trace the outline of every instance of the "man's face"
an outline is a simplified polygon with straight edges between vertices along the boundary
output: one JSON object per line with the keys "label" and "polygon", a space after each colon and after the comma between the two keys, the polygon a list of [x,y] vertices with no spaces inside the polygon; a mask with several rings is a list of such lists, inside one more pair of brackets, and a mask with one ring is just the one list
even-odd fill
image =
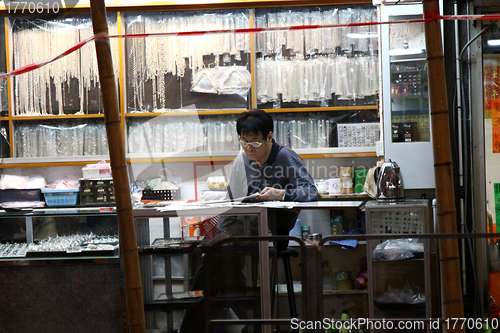
{"label": "man's face", "polygon": [[270,148],[272,144],[272,131],[265,138],[262,134],[250,133],[245,133],[240,136],[240,141],[244,141],[248,143],[254,142],[258,142],[262,143],[258,148],[254,147],[250,144],[247,145],[247,147],[243,148],[245,152],[250,159],[255,161],[260,162],[267,160],[270,152]]}

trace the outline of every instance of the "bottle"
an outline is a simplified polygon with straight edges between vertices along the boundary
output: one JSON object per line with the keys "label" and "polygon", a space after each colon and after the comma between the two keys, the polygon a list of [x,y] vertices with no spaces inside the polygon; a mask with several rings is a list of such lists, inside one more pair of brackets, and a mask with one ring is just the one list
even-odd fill
{"label": "bottle", "polygon": [[323,260],[322,270],[323,288],[324,292],[326,290],[333,290],[333,276],[331,267],[328,265],[328,261],[326,260],[324,262]]}
{"label": "bottle", "polygon": [[308,238],[308,236],[310,232],[310,226],[305,226],[305,225],[301,227],[302,233],[302,238],[303,240],[307,240]]}
{"label": "bottle", "polygon": [[332,317],[329,322],[329,327],[325,329],[325,333],[339,333],[339,331],[335,326],[335,321]]}
{"label": "bottle", "polygon": [[330,224],[330,234],[333,235],[342,235],[343,225],[343,218],[342,214],[340,214],[334,211],[331,211]]}
{"label": "bottle", "polygon": [[[341,329],[341,333],[351,333],[352,331],[351,327],[349,322],[343,322],[342,328]],[[350,318],[347,310],[344,310],[341,315],[341,319],[344,320],[349,320]]]}
{"label": "bottle", "polygon": [[301,230],[301,223],[300,219],[297,219],[295,224],[292,230],[290,230],[289,235],[295,237],[301,238],[302,237]]}

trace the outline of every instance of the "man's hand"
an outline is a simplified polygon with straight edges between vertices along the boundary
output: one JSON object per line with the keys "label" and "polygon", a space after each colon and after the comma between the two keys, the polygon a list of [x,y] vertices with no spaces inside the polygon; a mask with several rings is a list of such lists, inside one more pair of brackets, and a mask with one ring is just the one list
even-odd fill
{"label": "man's hand", "polygon": [[266,187],[261,191],[261,195],[252,200],[253,201],[281,201],[285,192],[285,190],[271,187]]}

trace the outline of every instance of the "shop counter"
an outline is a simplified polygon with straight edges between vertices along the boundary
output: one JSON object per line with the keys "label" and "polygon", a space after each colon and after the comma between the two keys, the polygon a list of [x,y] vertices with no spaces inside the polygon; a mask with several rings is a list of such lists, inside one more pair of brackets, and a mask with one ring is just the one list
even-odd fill
{"label": "shop counter", "polygon": [[[105,242],[118,240],[118,223],[114,209],[107,207],[103,209],[95,208],[58,208],[11,211],[0,211],[0,254],[0,288],[2,292],[0,303],[3,313],[0,317],[0,326],[4,332],[120,332],[121,304],[121,278],[118,247],[107,243],[106,250],[89,245],[91,238]],[[59,246],[83,239],[79,246],[73,245],[64,249]],[[38,249],[33,252],[22,252],[28,249]],[[43,245],[41,238],[48,242]]]}

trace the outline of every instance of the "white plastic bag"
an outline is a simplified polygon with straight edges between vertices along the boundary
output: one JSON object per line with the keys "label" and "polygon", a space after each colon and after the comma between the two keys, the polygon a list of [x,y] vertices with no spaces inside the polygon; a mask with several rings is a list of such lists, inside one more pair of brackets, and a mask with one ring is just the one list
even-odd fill
{"label": "white plastic bag", "polygon": [[46,184],[45,178],[41,176],[32,176],[34,177],[29,177],[26,184],[26,188],[31,189],[41,189],[45,188]]}
{"label": "white plastic bag", "polygon": [[1,177],[0,183],[0,187],[2,190],[5,189],[25,189],[28,181],[28,177],[4,174]]}
{"label": "white plastic bag", "polygon": [[400,260],[407,259],[415,257],[415,253],[423,253],[424,248],[423,244],[417,239],[413,239],[409,238],[407,239],[396,239],[388,240],[378,245],[373,251],[372,256],[374,260],[387,261]]}

